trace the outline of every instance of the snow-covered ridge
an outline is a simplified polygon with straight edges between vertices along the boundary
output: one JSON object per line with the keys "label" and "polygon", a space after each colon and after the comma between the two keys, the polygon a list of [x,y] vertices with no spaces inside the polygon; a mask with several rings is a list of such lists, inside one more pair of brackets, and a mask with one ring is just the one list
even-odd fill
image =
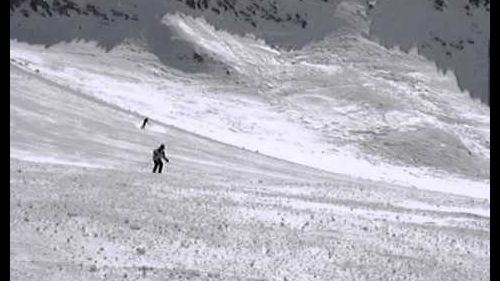
{"label": "snow-covered ridge", "polygon": [[[114,1],[64,0],[17,0],[10,2],[11,18],[11,38],[33,43],[49,45],[75,39],[98,41],[101,46],[109,50],[129,38],[137,38],[144,41],[164,64],[189,72],[210,71],[225,72],[224,66],[210,65],[211,59],[196,52],[192,47],[172,39],[171,31],[160,23],[163,15],[178,12],[196,17],[202,17],[217,28],[241,35],[250,33],[265,40],[268,44],[287,49],[297,49],[314,41],[320,40],[329,34],[350,33],[364,33],[388,47],[398,46],[407,51],[415,46],[423,56],[435,61],[439,69],[450,69],[456,74],[460,88],[466,90],[473,96],[489,104],[489,0],[472,0],[446,1],[442,0],[410,1],[383,0],[375,1],[358,0],[354,1],[330,0],[325,1],[279,0],[249,1],[225,0],[184,0]],[[344,15],[340,10],[348,11]]]}

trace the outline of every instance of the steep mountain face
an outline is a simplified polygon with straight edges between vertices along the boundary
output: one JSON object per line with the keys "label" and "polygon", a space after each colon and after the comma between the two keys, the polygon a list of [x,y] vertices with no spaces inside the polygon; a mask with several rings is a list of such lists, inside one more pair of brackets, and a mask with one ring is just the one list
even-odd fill
{"label": "steep mountain face", "polygon": [[[455,71],[460,87],[489,104],[489,18],[490,0],[470,0],[450,1],[438,0],[416,1],[380,0],[358,1],[365,6],[365,11],[358,11],[364,22],[355,24],[349,19],[336,16],[335,12],[342,0],[289,0],[285,1],[275,0],[248,1],[226,0],[169,0],[131,1],[47,0],[11,0],[11,37],[24,41],[48,45],[78,39],[98,41],[101,46],[109,50],[127,38],[136,38],[144,41],[155,54],[166,64],[185,71],[194,72],[210,71],[224,73],[226,68],[195,50],[187,44],[176,39],[171,30],[160,22],[165,14],[181,13],[197,17],[201,16],[216,27],[240,35],[250,33],[274,46],[287,49],[298,49],[311,42],[320,40],[329,34],[344,32],[369,33],[371,37],[387,47],[398,46],[407,51],[414,46],[424,56],[436,62],[439,69]],[[365,30],[366,24],[370,24],[369,30]]]}
{"label": "steep mountain face", "polygon": [[453,1],[437,0],[416,1],[406,0],[382,0],[372,3],[369,13],[372,19],[371,26],[371,34],[378,39],[380,43],[389,47],[398,46],[407,51],[412,48],[417,48],[420,54],[436,62],[437,66],[445,71],[449,69],[455,72],[460,87],[470,92],[472,96],[478,98],[489,104],[489,62],[490,18],[490,0],[457,0]]}
{"label": "steep mountain face", "polygon": [[[334,19],[327,19],[340,1],[313,1],[305,4],[302,0],[285,1],[265,0],[267,1],[207,0],[157,0],[146,3],[130,1],[106,1],[108,2],[57,0],[17,0],[11,2],[11,16],[18,11],[23,17],[38,16],[46,17],[59,16],[94,16],[101,20],[103,24],[109,24],[120,19],[129,20],[138,20],[140,12],[141,21],[147,21],[152,18],[158,21],[158,17],[168,13],[180,12],[195,16],[204,16],[209,22],[232,32],[241,33],[251,32],[273,43],[280,41],[280,37],[286,38],[281,43],[290,47],[296,47],[304,44],[313,38],[320,39],[328,31],[335,29],[335,25],[322,27],[318,25],[310,26],[310,24],[317,23],[325,24],[332,23]],[[309,27],[309,31],[314,26],[314,32],[307,33],[300,31]],[[305,33],[298,35],[290,35],[294,33]],[[293,37],[303,37],[302,40]]]}
{"label": "steep mountain face", "polygon": [[209,71],[224,72],[225,68],[205,57],[189,46],[172,38],[174,34],[160,22],[164,14],[177,12],[194,16],[202,16],[216,27],[238,34],[251,33],[272,45],[287,49],[297,49],[313,41],[321,40],[327,35],[348,29],[352,32],[369,32],[371,37],[388,47],[398,46],[406,51],[415,47],[426,57],[436,62],[437,66],[445,71],[449,69],[455,72],[460,87],[489,104],[489,18],[490,0],[463,0],[457,1],[429,0],[425,1],[397,0],[362,1],[367,11],[363,16],[366,22],[371,24],[369,31],[360,30],[360,26],[352,26],[348,19],[335,17],[335,11],[342,0],[285,1],[269,0],[264,1],[210,0],[154,0],[146,2],[141,1],[27,0],[11,0],[10,4],[11,16],[11,38],[49,45],[62,41],[70,41],[75,39],[96,40],[104,47],[109,50],[127,38],[138,38],[145,41],[157,56],[166,64],[191,72]]}
{"label": "steep mountain face", "polygon": [[322,1],[307,3],[298,0],[288,1],[237,1],[233,0],[215,1],[171,0],[133,1],[103,1],[37,0],[11,1],[11,38],[37,44],[52,45],[62,41],[83,40],[97,41],[99,45],[109,50],[126,39],[138,39],[145,42],[152,52],[161,59],[164,64],[186,71],[193,72],[216,71],[221,70],[225,74],[225,69],[208,57],[199,58],[204,54],[199,54],[192,46],[176,39],[172,31],[161,22],[164,15],[179,13],[195,16],[202,16],[217,27],[241,35],[251,33],[271,44],[289,49],[300,47],[313,40],[319,40],[338,26],[338,19],[331,17],[337,3],[326,3]]}

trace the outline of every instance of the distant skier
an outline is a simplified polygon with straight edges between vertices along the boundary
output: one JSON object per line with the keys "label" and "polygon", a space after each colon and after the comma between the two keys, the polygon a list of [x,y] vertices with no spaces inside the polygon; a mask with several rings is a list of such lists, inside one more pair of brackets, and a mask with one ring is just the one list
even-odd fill
{"label": "distant skier", "polygon": [[158,167],[158,173],[161,173],[162,171],[163,165],[162,158],[163,160],[164,158],[167,163],[169,162],[168,158],[166,158],[165,153],[165,148],[164,144],[161,144],[159,148],[155,149],[153,152],[153,160],[154,164],[153,173],[155,173]]}
{"label": "distant skier", "polygon": [[143,121],[142,126],[141,124],[141,129],[144,129],[147,124],[149,121],[150,120],[146,117]]}

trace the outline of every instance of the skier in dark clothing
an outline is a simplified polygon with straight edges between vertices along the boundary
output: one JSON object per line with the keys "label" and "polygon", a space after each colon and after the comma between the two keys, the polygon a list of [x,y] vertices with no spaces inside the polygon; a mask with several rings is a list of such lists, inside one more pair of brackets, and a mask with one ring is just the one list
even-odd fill
{"label": "skier in dark clothing", "polygon": [[158,167],[158,173],[161,173],[162,171],[163,165],[162,158],[163,160],[164,158],[167,163],[169,162],[168,158],[166,158],[165,153],[165,147],[162,143],[159,148],[155,149],[153,152],[153,160],[154,164],[153,173],[155,173]]}
{"label": "skier in dark clothing", "polygon": [[147,117],[143,120],[142,126],[141,124],[141,129],[144,129],[149,120]]}

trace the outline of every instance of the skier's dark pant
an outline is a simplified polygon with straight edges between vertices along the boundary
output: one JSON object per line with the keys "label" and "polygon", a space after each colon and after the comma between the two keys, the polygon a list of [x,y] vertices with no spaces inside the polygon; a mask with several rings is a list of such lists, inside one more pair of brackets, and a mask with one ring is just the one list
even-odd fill
{"label": "skier's dark pant", "polygon": [[161,173],[162,171],[163,164],[161,160],[155,160],[154,163],[153,173],[155,173],[158,167],[158,173]]}

